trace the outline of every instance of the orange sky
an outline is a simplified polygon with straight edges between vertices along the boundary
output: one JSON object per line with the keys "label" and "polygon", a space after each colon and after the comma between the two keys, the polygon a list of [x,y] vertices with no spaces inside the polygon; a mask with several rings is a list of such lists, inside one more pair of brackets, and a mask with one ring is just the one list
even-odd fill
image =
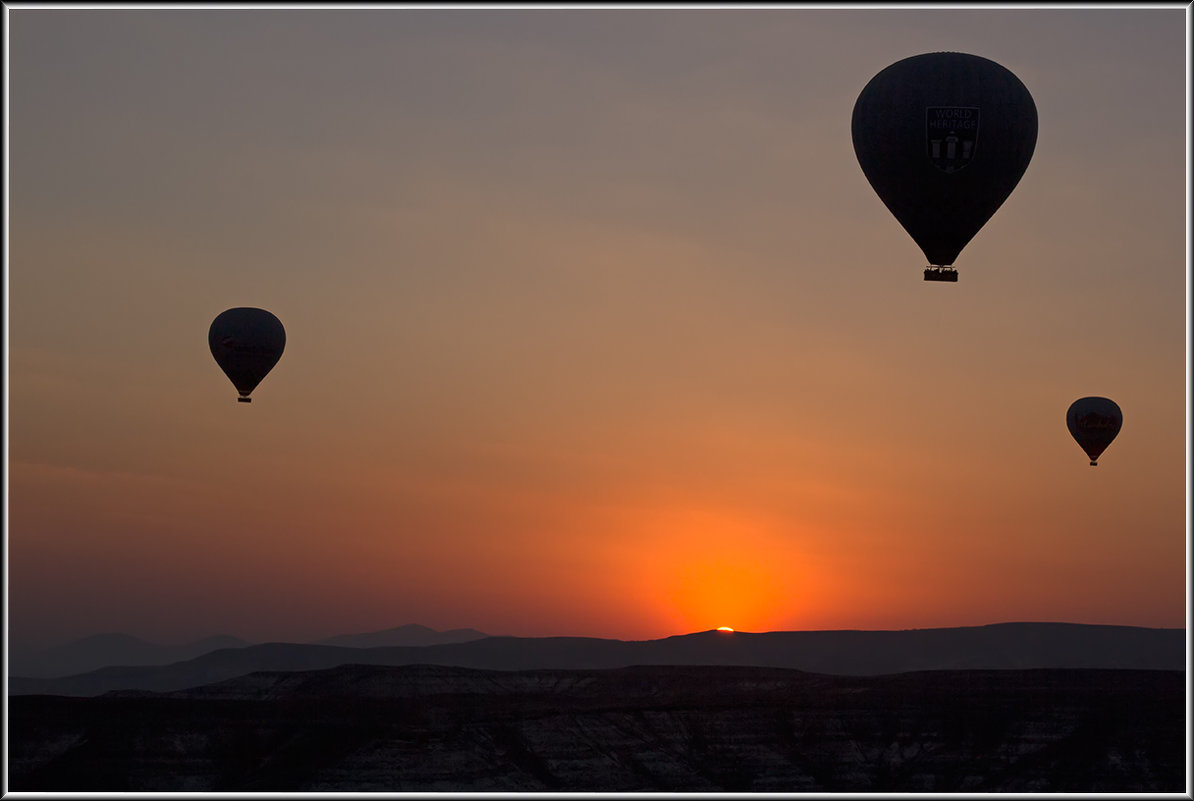
{"label": "orange sky", "polygon": [[[731,625],[739,631],[954,626],[1026,619],[1179,627],[1186,625],[1187,319],[1184,10],[838,10],[609,11],[11,11],[8,472],[9,634],[15,643],[44,644],[110,630],[170,643],[215,633],[301,641],[410,623],[528,636],[574,634],[639,639]],[[1041,121],[1035,157],[1012,197],[960,255],[958,284],[923,283],[923,256],[871,191],[852,152],[848,121],[857,92],[883,67],[908,55],[946,49],[982,54],[1011,68],[1033,93]],[[240,305],[267,307],[287,326],[287,352],[245,406],[207,350],[207,327],[218,312]],[[1081,395],[1107,395],[1124,409],[1124,429],[1094,469],[1065,430],[1065,409]]]}

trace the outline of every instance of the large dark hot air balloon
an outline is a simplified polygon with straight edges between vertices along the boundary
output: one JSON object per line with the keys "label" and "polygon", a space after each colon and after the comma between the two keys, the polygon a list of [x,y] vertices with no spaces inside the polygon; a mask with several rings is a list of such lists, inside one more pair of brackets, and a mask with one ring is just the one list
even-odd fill
{"label": "large dark hot air balloon", "polygon": [[1109,399],[1101,397],[1083,397],[1073,402],[1066,413],[1066,421],[1069,431],[1090,459],[1090,466],[1096,466],[1098,458],[1118,434],[1122,426],[1122,413],[1118,405]]}
{"label": "large dark hot air balloon", "polygon": [[280,359],[285,345],[285,330],[276,316],[263,309],[243,307],[225,310],[213,320],[209,330],[209,347],[215,360],[239,392],[238,402],[251,402],[250,394]]}
{"label": "large dark hot air balloon", "polygon": [[855,102],[851,126],[854,149],[864,174],[882,201],[923,251],[929,263],[924,280],[957,281],[957,272],[952,266],[960,252],[1005,201],[1026,171],[1037,140],[1037,111],[1032,97],[1021,81],[1009,70],[986,58],[957,52],[937,52],[910,57],[888,66],[871,79]]}

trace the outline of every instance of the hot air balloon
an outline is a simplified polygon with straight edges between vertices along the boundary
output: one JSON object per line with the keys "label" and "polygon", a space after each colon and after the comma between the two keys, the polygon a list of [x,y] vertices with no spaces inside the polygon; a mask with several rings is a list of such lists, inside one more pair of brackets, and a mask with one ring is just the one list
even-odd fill
{"label": "hot air balloon", "polygon": [[962,250],[1008,197],[1027,169],[1037,140],[1037,111],[1031,94],[1012,72],[987,58],[956,52],[934,52],[903,59],[882,70],[865,86],[854,104],[851,127],[853,143],[861,169],[879,197],[924,253],[929,262],[924,280],[957,281],[957,271],[952,265]]}
{"label": "hot air balloon", "polygon": [[214,359],[239,392],[238,402],[251,403],[250,394],[271,370],[281,357],[285,344],[285,330],[276,316],[262,308],[238,307],[221,312],[213,321],[209,330],[209,346]]}
{"label": "hot air balloon", "polygon": [[1118,405],[1109,399],[1101,397],[1083,397],[1073,402],[1067,411],[1066,422],[1070,433],[1089,457],[1091,466],[1097,466],[1097,459],[1115,438],[1122,427],[1122,413]]}

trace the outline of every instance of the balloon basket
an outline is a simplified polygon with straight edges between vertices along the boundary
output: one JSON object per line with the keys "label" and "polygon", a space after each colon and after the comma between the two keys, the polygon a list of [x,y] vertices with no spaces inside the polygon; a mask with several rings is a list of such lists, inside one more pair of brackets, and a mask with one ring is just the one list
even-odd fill
{"label": "balloon basket", "polygon": [[247,397],[238,397],[237,400],[240,403],[249,403],[251,402],[251,398]]}
{"label": "balloon basket", "polygon": [[930,266],[925,268],[924,273],[924,281],[950,282],[957,282],[958,278],[956,269],[950,267]]}

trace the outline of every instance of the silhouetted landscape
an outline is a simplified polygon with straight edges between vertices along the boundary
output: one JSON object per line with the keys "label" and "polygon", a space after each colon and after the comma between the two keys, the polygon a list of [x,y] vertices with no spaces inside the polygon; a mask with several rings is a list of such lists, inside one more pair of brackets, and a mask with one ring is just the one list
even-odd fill
{"label": "silhouetted landscape", "polygon": [[483,638],[489,635],[471,628],[447,630],[442,632],[416,624],[405,625],[380,631],[336,636],[317,641],[313,644],[361,648],[396,646],[425,646],[466,642]]}
{"label": "silhouetted landscape", "polygon": [[[53,678],[83,673],[109,666],[134,666],[161,665],[192,659],[219,649],[247,647],[251,644],[237,637],[228,635],[213,635],[181,645],[163,645],[122,633],[105,633],[91,636],[47,648],[10,650],[10,674],[24,677]],[[405,625],[380,631],[335,636],[319,640],[312,644],[356,648],[390,646],[419,646],[463,642],[490,636],[474,629],[456,629],[441,632],[418,624]]]}
{"label": "silhouetted landscape", "polygon": [[60,678],[9,677],[10,785],[20,791],[622,791],[1176,791],[1184,778],[1185,630],[1047,623],[1011,623],[986,626],[898,631],[702,632],[640,642],[576,637],[490,637],[471,629],[446,632],[408,626],[322,642],[423,641],[438,645],[369,647],[282,642],[221,649],[168,665],[114,666]]}
{"label": "silhouetted landscape", "polygon": [[888,631],[818,631],[757,633],[709,631],[640,642],[581,637],[488,637],[440,645],[361,648],[313,644],[275,643],[221,649],[187,660],[159,666],[113,666],[61,678],[10,677],[8,693],[95,696],[114,690],[136,689],[163,692],[193,687],[259,671],[317,670],[350,663],[385,665],[430,664],[492,670],[601,669],[645,665],[734,665],[783,668],[830,674],[870,675],[929,670],[1051,668],[1141,669],[1182,670],[1185,665],[1185,630],[1055,623],[1005,623],[986,626]]}
{"label": "silhouetted landscape", "polygon": [[37,677],[57,677],[86,672],[112,665],[161,665],[194,658],[218,649],[244,647],[250,644],[234,636],[220,635],[203,638],[186,644],[171,646],[154,643],[119,632],[94,635],[60,645],[35,651],[14,650],[10,652],[10,672],[15,675]]}
{"label": "silhouetted landscape", "polygon": [[126,690],[95,698],[35,696],[10,698],[10,784],[18,791],[725,791],[1084,792],[1181,791],[1184,778],[1184,673],[1165,670],[973,670],[913,672],[871,677],[836,676],[762,667],[649,666],[599,670],[482,671],[456,667],[346,665],[321,671],[263,672],[189,690],[160,694]]}

